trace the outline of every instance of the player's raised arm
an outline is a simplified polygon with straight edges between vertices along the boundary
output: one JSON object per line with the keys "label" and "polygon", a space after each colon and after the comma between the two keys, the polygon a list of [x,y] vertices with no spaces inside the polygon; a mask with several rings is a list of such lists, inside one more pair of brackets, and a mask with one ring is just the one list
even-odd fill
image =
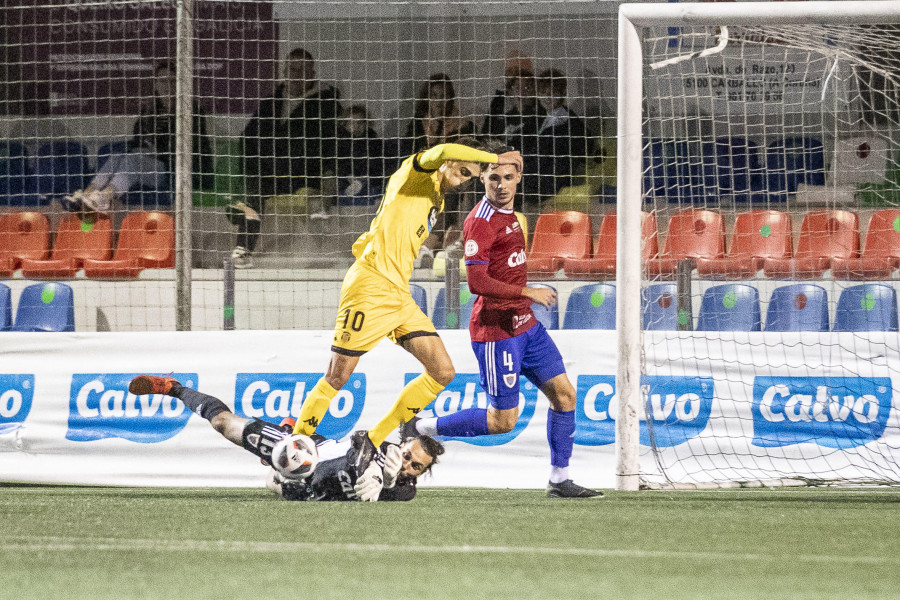
{"label": "player's raised arm", "polygon": [[423,152],[418,159],[419,165],[428,170],[436,169],[447,160],[452,160],[468,162],[503,164],[515,164],[521,173],[522,168],[522,157],[518,151],[507,152],[500,155],[494,153],[482,151],[463,144],[446,143],[437,145]]}

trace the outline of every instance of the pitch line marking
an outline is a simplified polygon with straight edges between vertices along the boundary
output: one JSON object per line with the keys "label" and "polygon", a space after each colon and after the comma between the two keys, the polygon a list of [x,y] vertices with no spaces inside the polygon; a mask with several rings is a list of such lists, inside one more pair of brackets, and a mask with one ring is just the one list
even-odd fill
{"label": "pitch line marking", "polygon": [[[760,561],[783,560],[783,557],[754,553],[734,553],[613,549],[533,547],[485,546],[460,545],[452,546],[334,543],[241,541],[219,540],[172,540],[64,537],[56,536],[8,536],[0,545],[0,551],[69,551],[86,550],[109,551],[202,551],[270,553],[275,552],[389,552],[422,552],[452,554],[527,554],[542,555],[666,559]],[[792,561],[820,563],[898,564],[896,557],[801,554],[791,556]]]}

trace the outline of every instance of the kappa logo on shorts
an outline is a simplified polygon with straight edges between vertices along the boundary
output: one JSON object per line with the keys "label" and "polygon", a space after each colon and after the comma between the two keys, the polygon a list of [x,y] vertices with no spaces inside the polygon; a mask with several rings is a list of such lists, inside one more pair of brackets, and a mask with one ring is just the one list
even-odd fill
{"label": "kappa logo on shorts", "polygon": [[[457,373],[452,382],[438,394],[435,400],[417,415],[424,418],[444,416],[470,408],[487,408],[489,404],[486,394],[480,384],[480,373]],[[495,446],[508,443],[521,434],[534,415],[537,402],[537,388],[527,379],[520,387],[519,400],[519,418],[512,431],[502,434],[468,438],[445,438],[479,446]],[[409,382],[420,374],[408,372],[405,376],[405,384]]]}
{"label": "kappa logo on shorts", "polygon": [[[298,418],[304,401],[323,373],[238,373],[235,380],[234,412],[239,416],[258,419],[277,424],[287,417]],[[366,397],[366,374],[355,373],[332,400],[328,410],[316,428],[316,432],[330,439],[339,439],[354,430],[363,409]]]}
{"label": "kappa logo on shorts", "polygon": [[12,432],[19,428],[29,415],[33,400],[35,378],[34,374],[0,374],[0,434]]}
{"label": "kappa logo on shorts", "polygon": [[[650,446],[650,435],[645,416],[649,414],[653,420],[653,443],[658,447],[670,447],[679,445],[697,436],[706,428],[711,411],[714,394],[714,383],[710,377],[675,377],[647,376],[642,378],[642,390],[646,399],[646,405],[640,419],[640,444]],[[608,445],[615,443],[615,420],[618,409],[618,400],[615,390],[615,376],[580,375],[577,379],[576,424],[575,443],[591,446]]]}
{"label": "kappa logo on shorts", "polygon": [[[120,438],[139,443],[158,443],[172,438],[183,429],[192,414],[179,399],[162,394],[152,394],[136,396],[128,391],[128,383],[140,373],[117,373],[113,374],[74,374],[71,381],[69,418],[66,440],[85,442],[109,438]],[[198,384],[197,373],[172,373],[173,377],[188,387],[196,388]]]}

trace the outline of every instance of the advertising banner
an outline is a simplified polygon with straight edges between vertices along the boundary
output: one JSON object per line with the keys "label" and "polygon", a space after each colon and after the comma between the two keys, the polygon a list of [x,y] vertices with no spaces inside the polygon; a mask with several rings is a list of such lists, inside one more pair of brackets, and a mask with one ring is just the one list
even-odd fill
{"label": "advertising banner", "polygon": [[[131,378],[142,373],[172,375],[185,385],[222,399],[237,415],[279,423],[284,417],[295,417],[328,361],[331,331],[237,331],[229,332],[75,333],[69,334],[3,333],[0,348],[0,481],[123,485],[262,486],[267,472],[256,457],[225,440],[177,399],[161,395],[134,396],[126,389]],[[646,418],[640,422],[641,469],[647,479],[682,482],[758,480],[785,477],[900,480],[900,420],[891,375],[900,371],[900,342],[895,334],[869,332],[866,346],[857,343],[856,334],[647,332],[644,337],[647,372],[642,382]],[[617,413],[615,331],[552,331],[577,394],[575,445],[570,474],[581,485],[614,487],[615,418]],[[526,379],[520,390],[520,419],[512,431],[503,435],[446,440],[447,452],[423,485],[505,488],[542,488],[549,475],[549,450],[546,437],[548,400]],[[386,340],[361,359],[356,372],[333,401],[318,431],[335,440],[372,426],[389,411],[403,385],[422,371],[417,360]],[[467,408],[488,406],[466,330],[440,332],[458,372],[454,380],[420,416],[445,415]]]}

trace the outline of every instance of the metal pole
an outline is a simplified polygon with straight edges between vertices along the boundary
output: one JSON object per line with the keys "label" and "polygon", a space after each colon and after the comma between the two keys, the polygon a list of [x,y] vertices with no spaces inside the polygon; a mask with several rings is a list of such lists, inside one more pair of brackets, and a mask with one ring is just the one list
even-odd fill
{"label": "metal pole", "polygon": [[175,264],[176,304],[176,330],[181,331],[190,331],[192,327],[191,320],[192,294],[191,212],[192,206],[192,160],[193,76],[193,0],[178,0],[176,15],[176,91],[175,174],[176,257]]}
{"label": "metal pole", "polygon": [[677,329],[680,331],[693,331],[691,287],[691,274],[693,267],[693,261],[689,259],[678,260],[676,271],[677,299],[677,310],[678,320]]}
{"label": "metal pole", "polygon": [[235,319],[234,315],[235,305],[235,272],[233,260],[228,256],[223,262],[224,271],[223,278],[223,287],[224,291],[223,306],[223,330],[235,330]]}
{"label": "metal pole", "polygon": [[446,327],[453,329],[457,329],[460,325],[460,274],[459,263],[460,257],[455,244],[448,247],[445,252],[446,256],[445,283],[446,305]]}

